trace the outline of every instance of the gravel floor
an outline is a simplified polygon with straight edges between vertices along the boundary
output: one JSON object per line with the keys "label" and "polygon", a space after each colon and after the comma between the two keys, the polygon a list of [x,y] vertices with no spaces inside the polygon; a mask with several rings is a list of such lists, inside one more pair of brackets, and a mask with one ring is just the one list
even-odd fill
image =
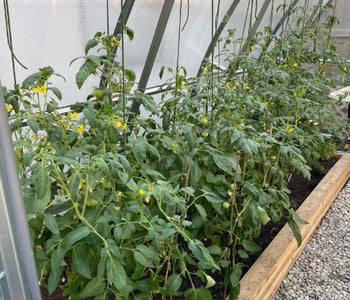
{"label": "gravel floor", "polygon": [[349,225],[350,217],[350,180],[340,193],[323,220],[320,226],[282,283],[276,294],[271,300],[289,299],[308,300],[343,300],[350,299],[350,229]]}

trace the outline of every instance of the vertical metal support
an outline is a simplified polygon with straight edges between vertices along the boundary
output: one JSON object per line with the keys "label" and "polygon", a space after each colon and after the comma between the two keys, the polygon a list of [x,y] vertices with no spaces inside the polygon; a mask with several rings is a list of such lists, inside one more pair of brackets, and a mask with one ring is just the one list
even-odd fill
{"label": "vertical metal support", "polygon": [[[115,36],[122,33],[123,29],[123,26],[126,24],[129,17],[134,4],[135,0],[126,0],[121,11],[116,25],[113,34]],[[114,59],[118,48],[117,44],[112,50],[111,55],[113,61]],[[99,87],[103,87],[104,81],[105,83],[105,78],[102,74],[102,78],[100,80]],[[105,65],[103,69],[103,73],[104,75],[105,74],[107,70],[107,66]]]}
{"label": "vertical metal support", "polygon": [[0,279],[1,287],[1,292],[6,300],[40,300],[41,296],[38,283],[37,271],[35,266],[31,242],[29,234],[28,225],[23,202],[11,139],[7,115],[3,97],[0,89],[0,242],[0,253],[2,264],[1,271],[2,279]]}
{"label": "vertical metal support", "polygon": [[234,1],[229,8],[226,13],[222,21],[218,27],[206,51],[203,59],[197,73],[197,76],[201,76],[202,70],[201,66],[203,66],[210,56],[214,50],[216,44],[224,29],[232,15],[238,5],[240,1],[241,0],[234,0]]}
{"label": "vertical metal support", "polygon": [[253,25],[249,30],[248,35],[244,44],[240,52],[241,53],[246,52],[248,49],[250,45],[251,39],[256,32],[261,22],[263,17],[265,14],[267,9],[271,2],[271,0],[265,0]]}
{"label": "vertical metal support", "polygon": [[[145,91],[149,78],[151,72],[162,40],[167,23],[175,0],[165,0],[155,31],[149,51],[146,60],[139,82],[138,88],[141,92]],[[134,101],[130,110],[135,113],[139,110],[140,105],[138,102]]]}

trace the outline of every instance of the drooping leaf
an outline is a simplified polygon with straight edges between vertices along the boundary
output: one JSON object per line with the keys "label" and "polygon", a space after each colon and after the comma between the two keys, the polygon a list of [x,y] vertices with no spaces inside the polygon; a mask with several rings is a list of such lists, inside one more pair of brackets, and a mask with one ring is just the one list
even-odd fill
{"label": "drooping leaf", "polygon": [[97,64],[87,57],[85,61],[77,73],[75,79],[76,79],[76,83],[79,89],[80,89],[88,77],[96,72],[97,65],[95,65]]}
{"label": "drooping leaf", "polygon": [[266,224],[270,221],[270,218],[266,212],[265,209],[260,206],[258,206],[258,214],[259,218],[264,226]]}
{"label": "drooping leaf", "polygon": [[107,258],[106,262],[107,274],[107,278],[109,283],[114,285],[115,287],[121,291],[127,291],[129,288],[127,284],[127,276],[124,268],[116,258],[112,255],[108,255]]}
{"label": "drooping leaf", "polygon": [[64,238],[62,244],[63,247],[68,250],[72,245],[78,241],[79,241],[84,238],[90,234],[90,230],[88,227],[84,226],[81,227],[68,233]]}
{"label": "drooping leaf", "polygon": [[99,295],[103,293],[106,289],[106,285],[102,278],[98,277],[96,277],[89,281],[81,292],[79,296],[81,298],[85,298]]}
{"label": "drooping leaf", "polygon": [[55,217],[50,214],[45,214],[43,219],[43,223],[53,234],[58,235],[60,231],[59,232],[59,227],[56,221]]}
{"label": "drooping leaf", "polygon": [[60,90],[58,88],[54,87],[49,87],[48,90],[51,90],[58,99],[61,100],[62,98],[62,94]]}
{"label": "drooping leaf", "polygon": [[31,130],[33,130],[36,134],[37,132],[40,128],[39,124],[36,120],[35,118],[31,117],[30,116],[27,120],[27,123]]}
{"label": "drooping leaf", "polygon": [[257,252],[261,250],[261,247],[252,241],[245,239],[244,239],[242,243],[243,246],[245,250],[246,250],[250,252]]}
{"label": "drooping leaf", "polygon": [[233,156],[216,154],[212,154],[212,157],[214,162],[218,168],[226,172],[231,175],[233,175],[234,174],[237,167],[237,158]]}
{"label": "drooping leaf", "polygon": [[300,231],[300,230],[296,222],[292,217],[288,217],[287,221],[289,226],[290,227],[297,242],[299,247],[302,243],[302,237]]}
{"label": "drooping leaf", "polygon": [[74,266],[77,272],[83,276],[89,279],[91,279],[91,273],[87,258],[88,250],[87,246],[83,244],[82,244],[73,249],[73,253],[72,260]]}
{"label": "drooping leaf", "polygon": [[166,288],[167,293],[168,295],[172,295],[178,291],[182,283],[182,279],[181,275],[177,274],[174,274],[170,275],[167,281]]}
{"label": "drooping leaf", "polygon": [[207,215],[206,211],[202,205],[200,204],[195,204],[195,206],[200,215],[203,219],[205,222],[207,219]]}
{"label": "drooping leaf", "polygon": [[91,49],[98,45],[98,40],[94,38],[90,40],[89,40],[86,45],[85,48],[85,55],[87,55],[90,49]]}

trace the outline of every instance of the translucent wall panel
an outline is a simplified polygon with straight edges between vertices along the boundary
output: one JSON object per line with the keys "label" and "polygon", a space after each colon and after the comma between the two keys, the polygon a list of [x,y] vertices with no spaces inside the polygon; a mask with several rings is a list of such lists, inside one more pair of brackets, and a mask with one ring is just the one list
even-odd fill
{"label": "translucent wall panel", "polygon": [[[86,90],[80,91],[75,87],[74,76],[80,66],[79,62],[74,63],[70,68],[69,63],[74,58],[83,55],[86,41],[90,39],[96,31],[106,31],[106,0],[9,0],[14,52],[19,59],[29,70],[25,70],[16,64],[19,83],[28,75],[37,71],[39,67],[51,65],[57,73],[61,74],[67,79],[66,84],[59,78],[55,83],[63,90],[63,100],[62,105],[85,100]],[[0,76],[4,85],[9,86],[13,84],[11,60],[6,41],[6,35],[4,17],[4,12],[1,5],[0,14]],[[110,12],[111,28],[115,26],[120,10],[119,6],[117,1],[110,1]],[[96,83],[92,80],[91,84]]]}
{"label": "translucent wall panel", "polygon": [[[19,83],[29,74],[36,71],[40,67],[50,65],[59,73],[67,78],[66,84],[60,78],[54,83],[63,90],[63,105],[85,100],[93,85],[98,85],[98,79],[91,80],[83,86],[81,92],[76,88],[74,77],[80,65],[79,60],[69,67],[69,63],[73,58],[83,55],[85,43],[91,38],[96,31],[106,31],[106,3],[109,2],[110,33],[114,30],[121,8],[120,0],[9,0],[14,49],[15,53],[22,63],[27,66],[29,70],[23,70],[17,63],[16,67]],[[182,19],[179,25],[180,0],[175,0],[161,44],[148,83],[149,87],[163,83],[158,76],[161,66],[175,67],[177,55],[177,38],[179,26],[182,28],[179,57],[179,65],[186,67],[189,76],[195,76],[212,38],[212,17],[217,18],[217,25],[220,24],[229,7],[235,1],[203,0],[182,0]],[[134,70],[139,81],[159,17],[165,0],[135,0],[127,25],[135,32],[134,40],[130,42],[125,38],[125,66]],[[227,29],[236,29],[236,38],[246,37],[250,26],[254,25],[264,4],[270,2],[257,29],[261,30],[265,26],[269,24],[272,4],[274,8],[272,19],[272,27],[274,28],[283,14],[283,9],[276,13],[276,8],[283,3],[291,4],[295,0],[280,0],[262,1],[241,0],[232,15],[221,36],[227,36]],[[9,86],[13,84],[10,52],[7,48],[3,8],[0,8],[0,77],[5,85]],[[308,0],[309,5],[315,5],[320,0]],[[215,62],[225,66],[224,62],[216,57]],[[302,5],[306,1],[300,0],[296,5]],[[120,62],[120,48],[117,53],[117,58]],[[187,15],[188,11],[188,19],[185,27]]]}

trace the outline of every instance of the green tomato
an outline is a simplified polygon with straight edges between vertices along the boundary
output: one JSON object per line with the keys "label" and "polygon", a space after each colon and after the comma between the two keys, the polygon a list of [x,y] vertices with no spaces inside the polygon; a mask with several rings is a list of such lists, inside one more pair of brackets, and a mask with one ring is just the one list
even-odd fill
{"label": "green tomato", "polygon": [[94,199],[88,199],[86,203],[87,206],[90,207],[95,207],[98,203],[98,201]]}
{"label": "green tomato", "polygon": [[228,202],[223,202],[222,206],[224,207],[222,208],[228,209],[230,207],[230,203]]}
{"label": "green tomato", "polygon": [[204,130],[201,134],[203,138],[204,138],[208,137],[209,133],[206,129],[205,132]]}
{"label": "green tomato", "polygon": [[95,89],[92,91],[92,95],[97,98],[99,98],[103,97],[104,93],[102,89]]}
{"label": "green tomato", "polygon": [[204,116],[199,116],[198,119],[199,123],[203,126],[208,126],[209,122],[208,118],[207,118]]}

